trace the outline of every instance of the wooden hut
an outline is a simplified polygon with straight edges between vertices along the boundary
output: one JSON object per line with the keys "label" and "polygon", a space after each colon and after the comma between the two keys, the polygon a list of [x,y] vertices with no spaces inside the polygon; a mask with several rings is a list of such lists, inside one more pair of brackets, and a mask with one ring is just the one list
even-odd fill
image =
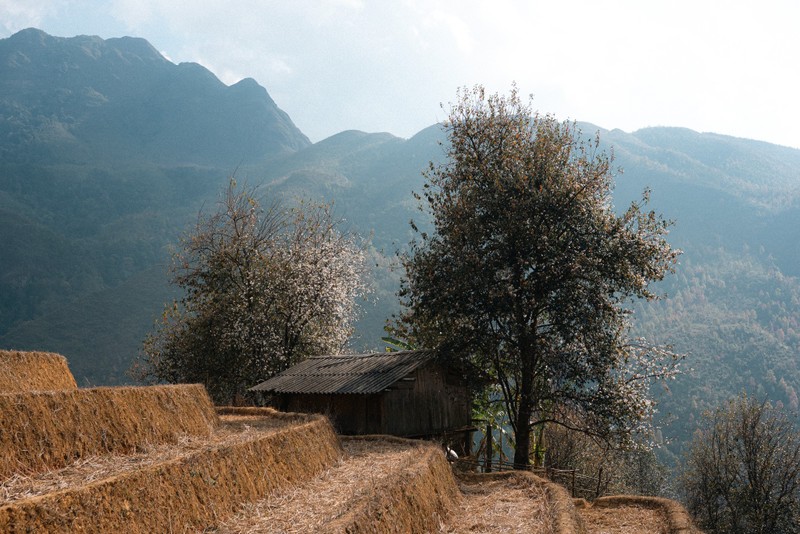
{"label": "wooden hut", "polygon": [[467,439],[470,422],[470,401],[467,389],[462,379],[437,362],[433,351],[419,350],[368,354],[318,356],[309,358],[251,389],[271,396],[271,402],[276,408],[286,411],[322,413],[328,416],[339,433],[352,435],[373,434],[386,434],[409,437],[446,437],[457,434],[460,439]]}

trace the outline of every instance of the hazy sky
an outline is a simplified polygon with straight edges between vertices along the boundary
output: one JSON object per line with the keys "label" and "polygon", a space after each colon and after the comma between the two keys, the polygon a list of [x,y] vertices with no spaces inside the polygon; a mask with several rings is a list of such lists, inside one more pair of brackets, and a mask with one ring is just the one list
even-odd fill
{"label": "hazy sky", "polygon": [[492,91],[506,91],[515,80],[523,94],[534,94],[534,107],[563,119],[573,119],[628,131],[648,126],[676,126],[762,140],[800,148],[800,3],[796,0],[583,1],[575,0],[248,0],[0,0],[0,38],[32,25],[56,36],[97,35],[105,38],[126,35],[144,37],[173,62],[192,61],[203,64],[229,85],[244,77],[254,77],[314,142],[343,130],[386,131],[405,138],[445,117],[439,104],[454,101],[457,87],[481,83]]}

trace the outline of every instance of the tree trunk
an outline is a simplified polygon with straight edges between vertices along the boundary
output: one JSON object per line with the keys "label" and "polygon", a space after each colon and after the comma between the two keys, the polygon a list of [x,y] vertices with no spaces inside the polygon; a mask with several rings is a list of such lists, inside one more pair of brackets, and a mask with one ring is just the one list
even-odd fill
{"label": "tree trunk", "polygon": [[514,461],[514,469],[528,469],[530,462],[530,420],[532,413],[532,408],[531,403],[523,398],[520,403],[517,419],[517,430],[515,438],[516,442]]}
{"label": "tree trunk", "polygon": [[522,371],[522,382],[520,386],[520,399],[517,416],[516,425],[514,465],[514,469],[528,469],[530,464],[530,421],[533,414],[533,349],[526,335],[522,337],[520,354]]}

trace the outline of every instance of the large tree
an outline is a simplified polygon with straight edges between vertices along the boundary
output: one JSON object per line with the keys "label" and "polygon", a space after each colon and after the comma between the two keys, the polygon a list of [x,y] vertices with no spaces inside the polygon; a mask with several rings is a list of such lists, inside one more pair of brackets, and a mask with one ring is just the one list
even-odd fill
{"label": "large tree", "polygon": [[351,334],[357,310],[356,299],[365,293],[365,256],[356,236],[338,231],[329,206],[301,203],[288,209],[278,203],[263,208],[252,191],[238,187],[232,179],[214,214],[201,214],[195,227],[183,237],[173,256],[172,282],[184,290],[184,297],[167,307],[154,332],[146,339],[142,356],[133,374],[144,379],[172,382],[199,382],[205,385],[216,402],[228,402],[251,386],[285,369],[307,356],[341,351]]}
{"label": "large tree", "polygon": [[553,422],[609,440],[627,440],[653,410],[647,394],[649,379],[670,374],[675,362],[669,353],[628,340],[628,304],[633,297],[655,298],[648,286],[672,270],[678,254],[665,240],[669,223],[653,212],[644,211],[647,195],[618,216],[612,205],[612,159],[599,150],[599,138],[584,142],[574,125],[532,112],[513,88],[509,96],[489,95],[480,86],[460,92],[444,126],[448,134],[447,159],[442,165],[430,167],[420,199],[433,221],[432,233],[420,232],[403,259],[406,274],[399,294],[404,306],[396,331],[418,345],[439,347],[444,355],[466,367],[481,386],[495,386],[501,393],[515,436],[515,464],[522,467],[529,465],[532,426]]}

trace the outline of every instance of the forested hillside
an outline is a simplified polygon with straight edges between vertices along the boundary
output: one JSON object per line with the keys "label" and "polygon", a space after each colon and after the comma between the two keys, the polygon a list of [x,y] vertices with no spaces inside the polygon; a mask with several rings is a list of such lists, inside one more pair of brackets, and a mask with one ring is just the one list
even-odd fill
{"label": "forested hillside", "polygon": [[115,383],[125,380],[125,371],[161,306],[170,296],[166,282],[167,248],[207,202],[212,201],[227,177],[242,163],[253,164],[306,147],[311,144],[257,83],[248,79],[228,87],[199,64],[172,64],[143,39],[124,38],[104,40],[94,37],[57,38],[31,28],[0,41],[0,234],[0,346],[45,347],[68,354],[81,383]]}
{"label": "forested hillside", "polygon": [[[423,169],[443,157],[442,132],[435,125],[408,139],[348,130],[312,145],[252,79],[227,87],[200,65],[175,65],[163,58],[143,39],[55,38],[33,29],[0,41],[0,347],[49,350],[65,353],[80,384],[113,384],[126,380],[125,371],[173,290],[167,283],[168,248],[222,189],[229,174],[258,187],[265,196],[290,199],[305,196],[335,201],[335,210],[349,228],[371,237],[376,289],[373,300],[365,304],[355,348],[379,348],[383,323],[398,306],[394,293],[399,274],[390,270],[395,250],[405,246],[411,236],[408,220],[425,223],[410,192],[421,189]],[[635,304],[637,332],[686,352],[688,373],[660,393],[665,437],[685,440],[701,410],[743,390],[766,396],[791,408],[798,407],[800,334],[800,151],[759,142],[673,128],[651,128],[629,133],[580,124],[586,136],[599,131],[604,146],[613,150],[620,168],[614,202],[619,210],[650,187],[653,208],[676,221],[669,240],[684,252],[676,273],[660,286],[667,298],[651,304]]]}

